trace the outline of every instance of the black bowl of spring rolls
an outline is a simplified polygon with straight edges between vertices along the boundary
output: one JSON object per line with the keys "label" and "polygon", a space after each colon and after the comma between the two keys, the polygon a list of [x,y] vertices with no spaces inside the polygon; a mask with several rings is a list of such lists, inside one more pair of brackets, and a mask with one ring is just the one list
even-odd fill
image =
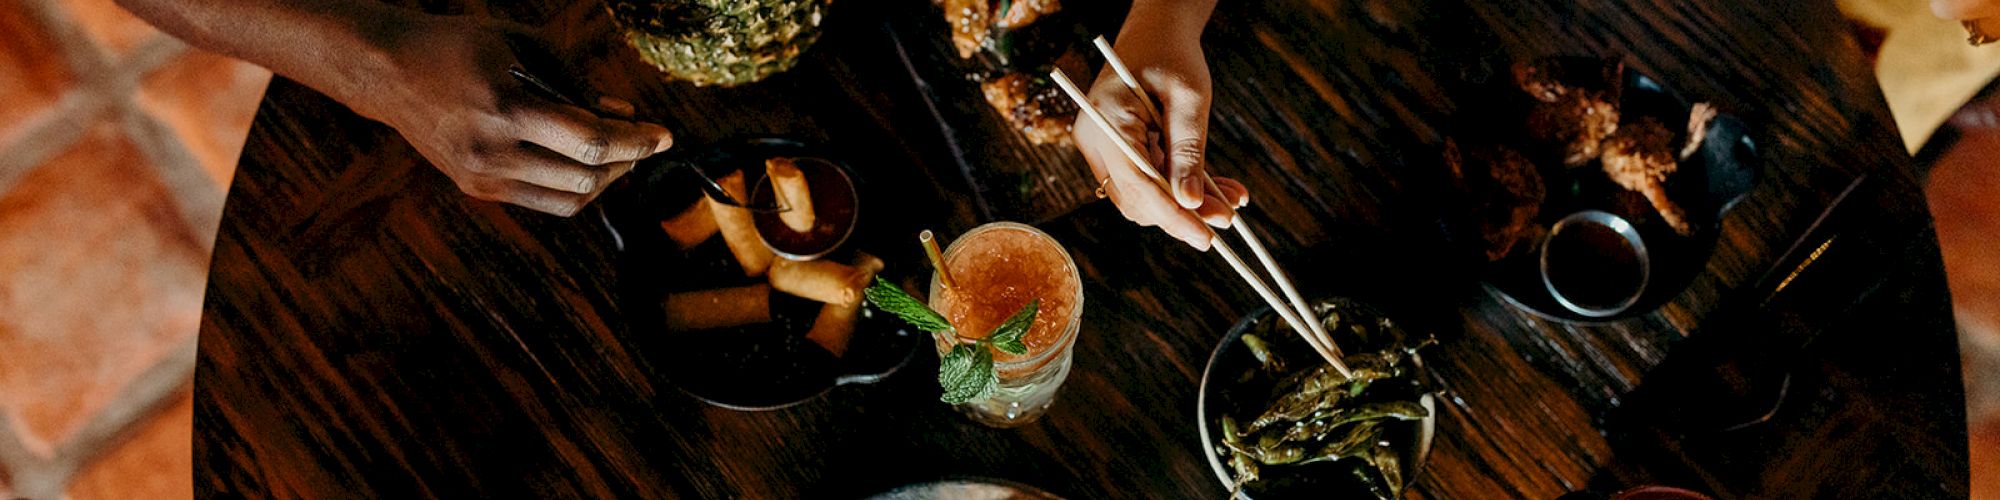
{"label": "black bowl of spring rolls", "polygon": [[667,383],[708,404],[741,411],[775,410],[806,402],[840,385],[874,383],[896,372],[930,343],[929,337],[865,303],[859,293],[885,264],[852,245],[835,243],[806,254],[775,249],[760,224],[785,228],[772,211],[718,204],[695,169],[716,181],[714,188],[758,208],[771,204],[749,200],[756,189],[769,189],[763,181],[770,159],[785,159],[814,170],[807,175],[834,175],[840,182],[820,182],[811,190],[836,189],[849,200],[843,208],[815,201],[820,216],[813,227],[844,241],[858,223],[854,208],[865,183],[835,152],[786,138],[756,137],[726,141],[673,156],[632,174],[623,189],[603,199],[607,223],[615,228],[621,250],[618,268],[622,316],[629,332],[629,345],[652,364]]}
{"label": "black bowl of spring rolls", "polygon": [[1233,497],[1261,499],[1351,497],[1398,498],[1416,478],[1429,451],[1436,420],[1434,397],[1419,352],[1436,343],[1429,338],[1409,335],[1378,310],[1347,298],[1316,300],[1312,308],[1341,351],[1353,377],[1341,375],[1267,307],[1238,322],[1215,349],[1204,373],[1196,412],[1205,455],[1214,473]]}

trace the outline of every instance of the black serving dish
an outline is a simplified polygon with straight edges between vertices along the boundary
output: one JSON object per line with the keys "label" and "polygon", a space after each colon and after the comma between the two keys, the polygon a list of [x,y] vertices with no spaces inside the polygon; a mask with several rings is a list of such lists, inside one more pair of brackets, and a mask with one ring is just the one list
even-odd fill
{"label": "black serving dish", "polygon": [[[1666,225],[1639,193],[1627,191],[1610,181],[1595,161],[1573,169],[1563,167],[1558,159],[1544,154],[1531,154],[1542,174],[1548,192],[1536,222],[1545,228],[1572,214],[1587,210],[1604,210],[1634,222],[1650,256],[1649,280],[1636,301],[1613,315],[1589,316],[1566,308],[1549,292],[1541,274],[1540,242],[1534,243],[1532,252],[1520,247],[1503,259],[1486,265],[1482,281],[1514,306],[1544,318],[1573,323],[1604,323],[1649,313],[1679,295],[1704,270],[1716,247],[1723,218],[1749,192],[1759,179],[1760,162],[1748,127],[1735,116],[1721,112],[1709,125],[1697,152],[1679,163],[1679,169],[1665,183],[1671,198],[1684,209],[1695,228],[1691,235],[1679,235]],[[1632,70],[1624,70],[1619,91],[1620,116],[1645,116],[1657,119],[1668,129],[1684,133],[1692,103],[1676,94],[1656,80]],[[1604,64],[1593,59],[1576,64]]]}
{"label": "black serving dish", "polygon": [[[1276,381],[1263,376],[1245,377],[1261,363],[1242,342],[1243,335],[1281,321],[1268,306],[1249,315],[1233,325],[1214,350],[1204,370],[1196,410],[1202,452],[1220,484],[1226,489],[1234,485],[1233,474],[1215,448],[1221,443],[1221,415],[1228,414],[1240,417],[1267,402]],[[1297,498],[1372,498],[1365,485],[1350,477],[1351,458],[1304,465],[1262,467],[1259,484],[1236,494],[1236,498],[1280,499]],[[1416,372],[1411,379],[1417,382],[1404,389],[1430,412],[1428,417],[1410,423],[1387,436],[1399,443],[1409,443],[1402,465],[1405,491],[1416,482],[1431,449],[1438,415],[1428,371],[1423,368],[1421,354],[1411,355]],[[1260,335],[1271,350],[1291,364],[1290,372],[1308,369],[1323,361],[1302,338],[1280,323]],[[1367,338],[1358,338],[1344,329],[1328,329],[1336,344],[1349,354],[1387,349],[1401,342],[1415,342],[1399,329],[1378,330]],[[1329,307],[1351,317],[1386,318],[1378,309],[1343,297],[1311,301],[1322,319]]]}
{"label": "black serving dish", "polygon": [[940,480],[906,485],[869,497],[868,500],[1062,500],[1060,497],[1029,485],[1000,479],[976,477],[953,477]]}
{"label": "black serving dish", "polygon": [[[906,366],[930,340],[893,317],[864,304],[846,355],[839,358],[804,337],[818,313],[821,303],[773,291],[771,299],[773,322],[692,332],[667,332],[660,303],[668,293],[764,283],[765,277],[745,277],[719,235],[684,251],[668,239],[658,224],[704,196],[700,177],[690,170],[698,168],[714,179],[743,168],[751,190],[761,181],[764,159],[774,157],[814,158],[838,167],[855,188],[858,200],[867,197],[865,181],[833,153],[792,139],[761,137],[728,141],[715,146],[651,161],[628,176],[627,183],[601,201],[604,219],[619,239],[620,304],[628,320],[633,344],[669,383],[709,404],[737,410],[774,410],[805,402],[839,385],[874,383]],[[824,258],[848,262],[855,255],[851,243],[823,252]]]}

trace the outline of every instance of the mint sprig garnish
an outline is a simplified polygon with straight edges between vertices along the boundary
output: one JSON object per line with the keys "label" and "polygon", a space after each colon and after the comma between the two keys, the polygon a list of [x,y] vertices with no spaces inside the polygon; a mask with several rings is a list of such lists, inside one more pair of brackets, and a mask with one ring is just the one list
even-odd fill
{"label": "mint sprig garnish", "polygon": [[1026,354],[1026,347],[1022,341],[1023,337],[1028,330],[1038,312],[1039,299],[1034,299],[996,328],[986,338],[994,347],[1009,354],[1020,355]]}
{"label": "mint sprig garnish", "polygon": [[877,276],[872,284],[864,290],[865,297],[878,308],[895,315],[924,331],[935,334],[950,331],[952,327],[946,319],[903,291],[898,287]]}
{"label": "mint sprig garnish", "polygon": [[957,404],[990,396],[997,388],[997,376],[990,351],[975,343],[955,345],[940,361],[939,381],[943,391],[940,400],[950,404]]}
{"label": "mint sprig garnish", "polygon": [[1039,299],[1032,300],[983,338],[967,342],[944,317],[882,278],[878,277],[864,292],[868,301],[880,309],[895,315],[928,333],[951,335],[954,347],[941,358],[938,377],[942,390],[941,401],[954,405],[989,397],[997,390],[998,380],[990,348],[1020,356],[1027,352],[1023,339],[1038,312]]}

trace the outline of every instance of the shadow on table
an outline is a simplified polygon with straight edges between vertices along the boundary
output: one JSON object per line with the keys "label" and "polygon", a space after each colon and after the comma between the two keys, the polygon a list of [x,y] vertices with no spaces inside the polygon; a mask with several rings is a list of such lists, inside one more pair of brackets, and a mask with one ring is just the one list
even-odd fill
{"label": "shadow on table", "polygon": [[1589,483],[1593,490],[1614,491],[1641,484],[1662,484],[1703,490],[1722,497],[1780,495],[1821,496],[1965,496],[1964,459],[1914,460],[1909,457],[1964,449],[1963,419],[1939,418],[1964,412],[1958,384],[1957,365],[1937,362],[1931,370],[1916,360],[1936,359],[1949,335],[1918,344],[1899,331],[1951,329],[1935,269],[1922,269],[1914,255],[1936,254],[1935,239],[1928,224],[1896,224],[1867,211],[1873,197],[1857,196],[1810,234],[1764,278],[1741,290],[1708,318],[1603,419],[1616,458]]}

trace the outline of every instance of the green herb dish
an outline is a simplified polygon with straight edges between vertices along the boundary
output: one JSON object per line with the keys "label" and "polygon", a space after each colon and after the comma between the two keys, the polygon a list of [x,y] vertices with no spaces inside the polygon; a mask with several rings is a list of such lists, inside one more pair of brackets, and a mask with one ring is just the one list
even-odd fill
{"label": "green herb dish", "polygon": [[1313,310],[1343,353],[1353,377],[1342,377],[1267,308],[1238,322],[1214,352],[1204,374],[1197,407],[1200,434],[1211,469],[1234,497],[1261,499],[1351,497],[1401,498],[1404,489],[1413,484],[1429,451],[1436,420],[1435,398],[1418,352],[1436,343],[1428,337],[1411,337],[1376,309],[1348,299],[1334,298],[1314,302]]}
{"label": "green herb dish", "polygon": [[607,0],[606,5],[615,21],[623,28],[628,43],[637,50],[641,58],[673,77],[700,85],[732,86],[755,82],[792,67],[819,36],[819,26],[831,0]]}

